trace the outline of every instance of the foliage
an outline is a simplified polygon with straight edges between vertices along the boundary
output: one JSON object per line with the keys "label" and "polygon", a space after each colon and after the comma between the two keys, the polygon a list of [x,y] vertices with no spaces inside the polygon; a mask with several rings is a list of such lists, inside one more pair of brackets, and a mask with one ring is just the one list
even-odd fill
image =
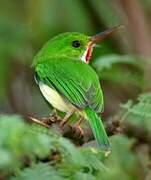
{"label": "foliage", "polygon": [[[38,125],[32,125],[25,123],[21,117],[17,116],[9,116],[3,115],[0,119],[0,140],[0,150],[1,154],[0,163],[0,171],[3,176],[10,177],[14,176],[13,179],[49,179],[50,177],[55,180],[56,179],[80,179],[78,178],[85,179],[107,179],[113,176],[113,179],[117,179],[119,175],[126,179],[130,179],[133,177],[137,177],[138,175],[139,164],[137,162],[137,158],[134,154],[129,147],[133,145],[133,141],[129,141],[127,137],[121,136],[113,136],[111,140],[113,148],[112,153],[106,158],[103,153],[94,147],[83,147],[78,149],[68,140],[62,137],[58,134],[52,130],[48,130]],[[127,164],[127,159],[130,161]]]}
{"label": "foliage", "polygon": [[[120,83],[134,85],[140,88],[143,88],[144,83],[145,85],[144,74],[144,69],[143,58],[137,57],[139,56],[121,55],[112,54],[103,56],[97,58],[93,64],[93,65],[100,76],[100,78],[106,80],[111,81],[114,83]],[[135,69],[135,74],[134,72]],[[114,73],[114,77],[113,75]],[[126,67],[128,68],[125,68]]]}
{"label": "foliage", "polygon": [[151,120],[150,122],[151,116],[151,93],[146,93],[144,94],[139,96],[136,104],[131,100],[130,100],[125,104],[121,105],[121,107],[125,110],[123,114],[122,119],[124,121],[126,121],[134,125],[138,125],[144,129],[148,129],[146,130],[151,131]]}

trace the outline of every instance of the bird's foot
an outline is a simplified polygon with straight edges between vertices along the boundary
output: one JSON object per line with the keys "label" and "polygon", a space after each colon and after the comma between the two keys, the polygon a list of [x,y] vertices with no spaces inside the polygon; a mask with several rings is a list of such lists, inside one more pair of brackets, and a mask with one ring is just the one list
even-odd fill
{"label": "bird's foot", "polygon": [[72,126],[70,127],[79,131],[79,138],[85,137],[84,136],[84,132],[80,125],[77,123],[73,125],[69,125]]}
{"label": "bird's foot", "polygon": [[60,122],[61,120],[57,113],[58,112],[54,109],[50,115],[48,116],[50,117],[44,118],[43,117],[42,122],[48,124],[46,125],[50,125],[57,122]]}
{"label": "bird's foot", "polygon": [[84,132],[80,125],[81,125],[82,121],[83,123],[84,118],[82,117],[81,117],[76,124],[72,125],[70,125],[71,128],[79,131],[79,138],[83,138],[84,136]]}

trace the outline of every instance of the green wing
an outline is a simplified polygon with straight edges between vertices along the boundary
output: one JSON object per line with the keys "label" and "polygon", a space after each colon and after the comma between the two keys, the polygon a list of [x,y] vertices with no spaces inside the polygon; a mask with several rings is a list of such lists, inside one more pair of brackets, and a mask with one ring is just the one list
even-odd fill
{"label": "green wing", "polygon": [[57,59],[58,58],[54,58],[52,59],[48,59],[36,65],[36,68],[35,68],[37,76],[38,76],[38,80],[41,81],[49,86],[53,88],[61,94],[64,98],[75,106],[82,109],[86,107],[90,107],[95,112],[99,113],[102,111],[103,105],[103,97],[98,77],[94,70],[88,65],[83,62],[79,60],[75,60],[67,58],[63,58]]}

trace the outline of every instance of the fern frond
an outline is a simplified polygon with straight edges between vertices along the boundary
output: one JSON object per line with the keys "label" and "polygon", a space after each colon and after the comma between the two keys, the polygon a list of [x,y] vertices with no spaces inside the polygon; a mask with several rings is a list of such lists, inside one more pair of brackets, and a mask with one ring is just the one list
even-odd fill
{"label": "fern frond", "polygon": [[148,93],[144,94],[138,97],[138,99],[137,103],[134,104],[132,101],[127,101],[129,102],[123,105],[120,106],[124,109],[125,109],[125,112],[122,118],[123,119],[125,119],[131,123],[131,124],[142,125],[142,127],[146,127],[146,128],[151,130],[151,93]]}
{"label": "fern frond", "polygon": [[110,54],[112,55],[108,55],[97,58],[92,65],[93,65],[101,79],[109,80],[118,83],[126,83],[132,85],[142,88],[144,84],[145,86],[144,73],[144,67],[145,67],[143,62],[144,62],[141,57],[135,56],[126,55],[122,55]]}

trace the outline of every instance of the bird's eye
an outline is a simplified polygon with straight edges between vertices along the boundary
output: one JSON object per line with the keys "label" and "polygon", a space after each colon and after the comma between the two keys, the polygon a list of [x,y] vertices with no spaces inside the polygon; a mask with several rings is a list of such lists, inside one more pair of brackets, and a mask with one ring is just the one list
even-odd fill
{"label": "bird's eye", "polygon": [[80,42],[78,40],[76,40],[72,42],[72,46],[75,48],[81,47],[79,46],[81,45]]}

